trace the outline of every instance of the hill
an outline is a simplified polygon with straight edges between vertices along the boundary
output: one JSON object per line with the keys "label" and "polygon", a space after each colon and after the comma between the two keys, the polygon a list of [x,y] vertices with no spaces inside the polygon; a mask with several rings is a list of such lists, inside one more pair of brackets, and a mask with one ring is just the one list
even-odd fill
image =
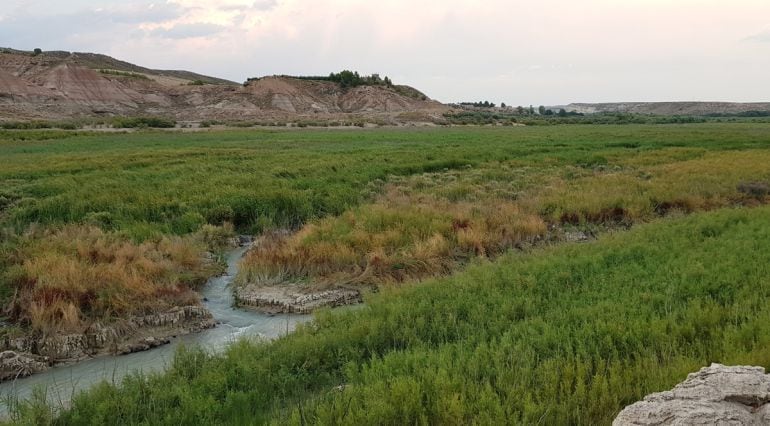
{"label": "hill", "polygon": [[37,54],[7,48],[0,50],[0,120],[27,120],[34,119],[55,120],[84,117],[157,115],[180,120],[245,120],[308,117],[337,118],[352,114],[396,118],[399,114],[417,112],[438,117],[447,108],[408,86],[373,84],[346,87],[337,82],[284,76],[260,78],[243,85],[230,81],[186,71],[149,69],[101,54],[54,51]]}
{"label": "hill", "polygon": [[696,116],[719,115],[738,115],[757,111],[770,112],[770,102],[760,103],[709,102],[622,102],[620,103],[572,103],[568,105],[548,107],[553,110],[565,109],[568,113],[572,111],[585,114],[602,113],[624,113],[658,115],[687,115]]}

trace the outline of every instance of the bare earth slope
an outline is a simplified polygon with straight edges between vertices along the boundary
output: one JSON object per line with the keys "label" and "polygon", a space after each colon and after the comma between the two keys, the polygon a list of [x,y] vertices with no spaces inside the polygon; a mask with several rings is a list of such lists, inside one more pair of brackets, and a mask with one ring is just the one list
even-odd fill
{"label": "bare earth slope", "polygon": [[237,83],[184,71],[163,71],[147,69],[103,55],[88,53],[48,52],[37,55],[9,49],[0,49],[0,120],[65,119],[76,117],[156,115],[182,120],[197,120],[216,119],[239,120],[308,117],[331,118],[352,114],[394,117],[403,112],[420,112],[428,116],[440,116],[447,108],[408,86],[362,86],[343,89],[339,84],[326,81],[311,81],[285,77],[270,77],[251,82],[245,87]]}

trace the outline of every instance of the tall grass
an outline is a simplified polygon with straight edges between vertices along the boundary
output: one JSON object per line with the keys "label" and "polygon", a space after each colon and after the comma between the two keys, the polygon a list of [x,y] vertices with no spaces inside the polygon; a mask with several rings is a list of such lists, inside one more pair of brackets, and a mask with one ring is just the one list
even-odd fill
{"label": "tall grass", "polygon": [[179,354],[167,374],[131,377],[120,388],[105,384],[74,399],[72,409],[60,414],[56,424],[142,423],[275,424],[382,424],[443,423],[608,424],[622,407],[648,393],[663,390],[684,379],[687,373],[711,362],[770,366],[770,284],[767,280],[770,262],[770,208],[728,210],[661,220],[587,244],[562,246],[506,255],[494,263],[476,266],[451,278],[387,290],[368,299],[364,310],[319,314],[315,323],[269,345],[240,342],[219,357],[192,349]]}
{"label": "tall grass", "polygon": [[[527,201],[531,208],[541,211],[550,221],[573,223],[605,221],[625,221],[630,223],[646,219],[675,210],[686,213],[737,204],[753,205],[766,201],[766,197],[753,195],[739,190],[741,183],[752,181],[770,181],[770,152],[763,150],[749,150],[737,152],[700,152],[698,158],[686,159],[670,158],[662,159],[659,152],[643,154],[629,158],[618,158],[614,168],[606,166],[599,170],[571,172],[568,179],[562,177],[550,181],[544,189]],[[651,165],[644,165],[648,162],[656,163]]]}
{"label": "tall grass", "polygon": [[473,257],[494,256],[515,245],[533,241],[544,236],[547,230],[545,222],[538,216],[521,211],[517,205],[482,192],[478,194],[481,199],[473,201],[454,202],[422,194],[408,194],[395,185],[389,185],[375,203],[361,206],[348,211],[342,215],[312,222],[294,235],[279,237],[250,251],[242,262],[238,278],[238,283],[274,284],[282,282],[311,282],[314,286],[351,285],[373,286],[386,283],[396,283],[449,273]]}
{"label": "tall grass", "polygon": [[231,220],[241,231],[257,232],[267,227],[297,227],[313,219],[338,214],[372,197],[369,183],[382,179],[493,162],[532,169],[583,164],[593,158],[631,157],[654,150],[664,155],[686,146],[712,151],[768,147],[766,124],[708,124],[676,127],[656,126],[566,127],[497,129],[489,128],[335,131],[276,131],[258,130],[189,134],[142,132],[135,134],[76,134],[66,139],[44,140],[47,133],[35,132],[34,139],[18,140],[18,132],[0,133],[0,153],[4,161],[0,174],[0,190],[19,199],[5,209],[6,223],[22,229],[30,223],[53,224],[81,222],[90,214],[104,212],[110,215],[116,228],[140,238],[148,234],[187,233],[190,227],[177,221],[185,214],[196,215],[212,225]]}
{"label": "tall grass", "polygon": [[10,318],[16,324],[27,326],[34,331],[47,332],[77,332],[91,322],[109,320],[133,314],[151,313],[177,306],[198,304],[198,296],[195,290],[211,275],[220,270],[220,266],[201,255],[208,248],[201,237],[165,237],[139,244],[131,242],[95,227],[70,225],[59,230],[37,229],[25,235],[18,243],[15,256],[18,260],[5,274],[6,284],[16,290],[6,308]]}
{"label": "tall grass", "polygon": [[611,157],[612,165],[601,155],[583,159],[576,165],[533,167],[510,162],[482,163],[475,167],[403,177],[393,177],[373,203],[354,208],[339,216],[311,222],[296,234],[251,251],[243,261],[239,283],[274,284],[283,281],[311,283],[315,287],[336,284],[375,285],[412,280],[451,272],[473,257],[493,257],[510,248],[524,246],[543,239],[552,231],[562,227],[605,228],[627,226],[676,212],[685,213],[736,205],[757,205],[768,201],[768,190],[763,190],[770,182],[770,152],[762,150],[708,152],[704,151],[657,150],[632,154],[616,154]]}

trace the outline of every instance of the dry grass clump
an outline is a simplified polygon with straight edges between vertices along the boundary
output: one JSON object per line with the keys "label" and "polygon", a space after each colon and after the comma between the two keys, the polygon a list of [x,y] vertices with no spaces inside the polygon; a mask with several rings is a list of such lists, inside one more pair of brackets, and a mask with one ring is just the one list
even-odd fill
{"label": "dry grass clump", "polygon": [[12,282],[15,288],[15,295],[8,307],[8,313],[16,321],[42,331],[75,331],[91,321],[129,315],[155,312],[172,307],[198,303],[198,295],[192,290],[203,283],[219,267],[201,256],[207,247],[198,238],[169,236],[138,244],[94,227],[70,225],[58,230],[34,231],[26,237],[26,243],[20,248],[22,261],[12,267]]}
{"label": "dry grass clump", "polygon": [[537,239],[546,233],[546,225],[538,216],[523,212],[513,202],[490,197],[487,193],[479,192],[480,198],[473,201],[454,201],[417,191],[407,186],[388,184],[384,193],[375,203],[351,210],[340,216],[327,218],[306,226],[294,235],[274,235],[266,237],[244,259],[239,281],[263,284],[312,281],[314,285],[368,285],[399,282],[448,273],[461,263],[472,257],[481,257],[494,255],[523,242]]}

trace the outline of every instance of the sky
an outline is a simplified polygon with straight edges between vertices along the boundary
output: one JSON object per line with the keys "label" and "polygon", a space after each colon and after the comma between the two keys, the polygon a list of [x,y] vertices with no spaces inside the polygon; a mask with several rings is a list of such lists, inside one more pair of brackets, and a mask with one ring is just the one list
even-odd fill
{"label": "sky", "polygon": [[241,82],[248,77],[278,74],[321,75],[346,69],[389,76],[396,84],[408,84],[443,102],[486,100],[513,105],[558,105],[573,102],[650,101],[770,101],[770,0],[483,0],[216,0],[2,0],[0,11],[0,46],[22,49],[64,50],[102,53],[143,66],[159,69],[184,69]]}

